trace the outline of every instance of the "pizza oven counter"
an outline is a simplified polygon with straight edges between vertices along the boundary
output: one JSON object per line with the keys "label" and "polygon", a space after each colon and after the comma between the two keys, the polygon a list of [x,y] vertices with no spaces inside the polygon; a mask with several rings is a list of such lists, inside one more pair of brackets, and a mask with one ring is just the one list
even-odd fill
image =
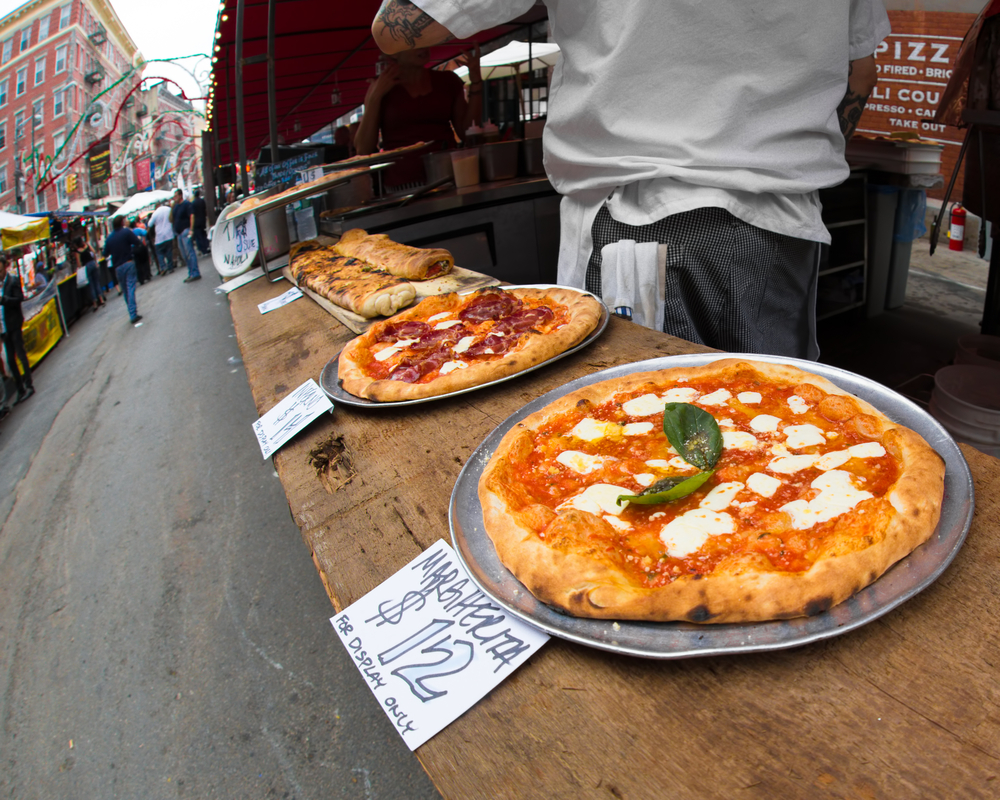
{"label": "pizza oven counter", "polygon": [[[415,752],[446,798],[603,797],[961,797],[996,796],[1000,775],[1000,696],[996,689],[1000,658],[1000,461],[962,445],[975,482],[976,512],[964,546],[940,580],[901,606],[854,632],[791,650],[671,661],[644,660],[555,639],[472,709]],[[378,409],[338,407],[278,452],[274,460],[292,511],[335,609],[340,611],[383,581],[438,539],[449,537],[448,512],[452,488],[469,457],[497,425],[537,397],[583,375],[629,362],[706,349],[614,318],[594,344],[549,366],[490,389],[411,407]],[[261,316],[256,305],[281,294],[288,286],[257,280],[228,296],[257,412],[264,413],[296,386],[318,374],[352,335],[313,303],[301,301],[282,311]],[[331,467],[319,474],[309,456],[321,450]]]}

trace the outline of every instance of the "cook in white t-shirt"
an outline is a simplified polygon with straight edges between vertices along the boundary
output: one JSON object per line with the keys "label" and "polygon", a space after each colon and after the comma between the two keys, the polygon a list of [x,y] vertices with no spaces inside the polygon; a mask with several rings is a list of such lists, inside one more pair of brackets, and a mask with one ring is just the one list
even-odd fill
{"label": "cook in white t-shirt", "polygon": [[[840,184],[850,172],[844,158],[845,132],[851,133],[875,80],[874,50],[891,29],[881,0],[744,0],[738,3],[698,0],[546,0],[552,40],[560,45],[562,55],[552,75],[544,139],[545,167],[551,183],[562,195],[559,282],[582,287],[592,248],[591,230],[600,209],[606,208],[612,220],[630,226],[643,226],[696,209],[722,209],[753,228],[796,239],[827,243],[831,240],[821,220],[818,189]],[[529,11],[534,0],[416,0],[415,5],[386,0],[372,27],[378,45],[389,52],[436,43],[452,36],[464,38]]]}

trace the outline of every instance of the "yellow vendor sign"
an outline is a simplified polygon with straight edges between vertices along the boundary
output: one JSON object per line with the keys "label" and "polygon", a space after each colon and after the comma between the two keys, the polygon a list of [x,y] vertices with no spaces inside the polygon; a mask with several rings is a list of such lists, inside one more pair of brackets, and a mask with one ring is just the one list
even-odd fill
{"label": "yellow vendor sign", "polygon": [[49,222],[47,218],[35,218],[12,214],[0,211],[0,236],[2,236],[2,248],[6,250],[33,242],[48,239],[50,235]]}
{"label": "yellow vendor sign", "polygon": [[56,304],[54,297],[46,303],[40,311],[24,323],[22,330],[29,364],[33,367],[52,349],[62,336],[63,332]]}

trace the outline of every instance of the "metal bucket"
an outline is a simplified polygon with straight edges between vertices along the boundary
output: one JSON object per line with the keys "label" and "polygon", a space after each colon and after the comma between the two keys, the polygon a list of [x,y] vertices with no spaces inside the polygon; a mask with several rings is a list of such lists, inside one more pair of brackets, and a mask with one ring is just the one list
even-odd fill
{"label": "metal bucket", "polygon": [[454,178],[454,173],[450,151],[440,151],[425,154],[422,158],[426,177],[427,184],[432,184],[446,178]]}
{"label": "metal bucket", "polygon": [[270,261],[289,252],[290,244],[285,207],[281,206],[256,215],[256,222],[261,249],[264,259]]}
{"label": "metal bucket", "polygon": [[362,205],[372,199],[374,195],[371,174],[362,174],[354,177],[346,183],[335,186],[326,193],[326,203],[327,209],[332,210],[346,208],[353,208]]}
{"label": "metal bucket", "polygon": [[481,180],[488,182],[508,179],[516,177],[518,168],[518,155],[521,141],[515,140],[480,145],[479,151],[480,169]]}

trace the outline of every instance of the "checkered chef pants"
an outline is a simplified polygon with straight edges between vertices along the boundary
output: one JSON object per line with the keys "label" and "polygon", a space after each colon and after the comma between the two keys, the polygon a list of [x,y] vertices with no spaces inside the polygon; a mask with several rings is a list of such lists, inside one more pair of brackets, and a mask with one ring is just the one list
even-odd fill
{"label": "checkered chef pants", "polygon": [[586,272],[586,290],[601,296],[602,247],[619,240],[667,244],[664,331],[689,341],[731,352],[781,355],[815,360],[819,354],[816,338],[816,290],[820,249],[819,243],[794,238],[754,227],[723,209],[708,207],[677,214],[644,226],[631,226],[614,220],[605,205],[598,213],[592,228],[594,246]]}

